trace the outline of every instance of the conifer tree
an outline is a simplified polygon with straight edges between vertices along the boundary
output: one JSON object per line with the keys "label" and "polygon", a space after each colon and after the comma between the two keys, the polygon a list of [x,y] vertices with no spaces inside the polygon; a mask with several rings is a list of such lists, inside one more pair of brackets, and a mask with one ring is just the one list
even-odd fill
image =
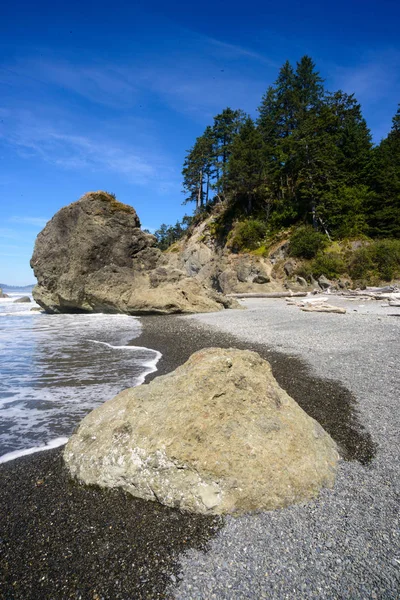
{"label": "conifer tree", "polygon": [[187,154],[182,172],[184,190],[188,195],[184,202],[196,202],[196,210],[200,210],[203,205],[208,202],[209,196],[210,182],[213,171],[214,158],[213,137],[211,127],[207,127],[203,135],[198,137],[193,147]]}
{"label": "conifer tree", "polygon": [[372,142],[371,135],[364,118],[362,116],[361,107],[355,98],[354,94],[348,95],[340,90],[332,94],[328,99],[328,104],[333,115],[333,119],[330,130],[331,135],[335,138],[335,143],[338,150],[337,161],[338,159],[338,175],[346,185],[352,185],[363,182],[366,175],[365,171],[370,160],[371,156]]}
{"label": "conifer tree", "polygon": [[296,120],[301,120],[309,111],[318,111],[323,103],[325,93],[324,91],[323,80],[315,69],[315,64],[309,56],[305,55],[301,59],[297,64],[294,87],[295,92],[294,97]]}
{"label": "conifer tree", "polygon": [[275,114],[277,129],[277,137],[286,138],[290,136],[295,126],[295,113],[296,109],[295,90],[295,74],[293,68],[287,60],[281,68],[275,84],[275,89],[276,107]]}
{"label": "conifer tree", "polygon": [[275,85],[268,88],[258,109],[260,115],[257,124],[263,138],[271,188],[273,188],[277,199],[282,205],[290,203],[293,191],[291,167],[292,145],[291,136],[295,128],[295,72],[287,60],[280,70]]}
{"label": "conifer tree", "polygon": [[356,98],[340,90],[330,95],[325,90],[323,81],[310,57],[304,55],[294,69],[287,60],[281,68],[274,84],[268,88],[258,109],[259,115],[256,124],[240,110],[235,111],[228,107],[215,117],[213,124],[198,138],[186,157],[183,172],[187,201],[194,201],[198,211],[215,195],[220,200],[229,199],[240,212],[252,216],[262,214],[264,219],[270,219],[270,227],[287,226],[299,221],[314,223],[314,227],[334,236],[345,236],[366,233],[375,236],[400,236],[400,106],[395,116],[391,132],[378,147],[373,148],[370,133]]}
{"label": "conifer tree", "polygon": [[268,193],[266,172],[265,149],[263,139],[260,131],[256,127],[252,119],[248,116],[241,128],[239,133],[235,138],[232,144],[228,166],[227,181],[227,189],[242,205],[246,212],[250,214],[262,197],[269,197]]}
{"label": "conifer tree", "polygon": [[371,166],[370,184],[375,193],[375,197],[369,208],[369,214],[370,234],[382,237],[386,236],[400,238],[400,103],[393,119],[391,131],[375,150]]}
{"label": "conifer tree", "polygon": [[215,117],[212,131],[214,146],[214,164],[215,182],[213,187],[217,191],[217,195],[224,197],[225,193],[227,169],[233,141],[239,130],[240,126],[243,122],[245,118],[244,112],[240,110],[233,110],[228,107]]}

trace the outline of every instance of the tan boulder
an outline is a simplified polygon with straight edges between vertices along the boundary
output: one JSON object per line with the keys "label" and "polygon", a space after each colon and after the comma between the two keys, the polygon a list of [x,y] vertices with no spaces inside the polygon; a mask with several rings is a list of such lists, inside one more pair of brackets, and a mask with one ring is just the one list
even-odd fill
{"label": "tan boulder", "polygon": [[282,507],[317,496],[322,486],[333,486],[338,456],[335,443],[316,421],[309,417],[278,384],[272,374],[270,365],[254,352],[231,349],[210,348],[194,353],[187,362],[171,373],[154,379],[151,383],[124,391],[87,415],[69,441],[64,452],[64,459],[72,476],[85,484],[94,484],[104,487],[121,487],[135,496],[194,512],[213,514],[234,513]]}
{"label": "tan boulder", "polygon": [[148,288],[144,287],[133,288],[127,300],[126,309],[130,314],[163,314],[180,313],[189,314],[203,312],[214,312],[219,310],[223,307],[228,308],[240,308],[240,305],[233,299],[228,298],[210,289],[208,289],[198,281],[192,278],[185,278],[175,282],[165,283],[159,286]]}

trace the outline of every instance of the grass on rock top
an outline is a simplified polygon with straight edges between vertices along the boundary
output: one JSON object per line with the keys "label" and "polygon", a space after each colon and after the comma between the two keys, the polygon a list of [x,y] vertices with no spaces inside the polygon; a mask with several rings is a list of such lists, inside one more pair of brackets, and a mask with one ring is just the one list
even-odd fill
{"label": "grass on rock top", "polygon": [[112,211],[118,211],[127,213],[131,214],[135,214],[135,210],[130,206],[122,203],[117,200],[115,194],[99,190],[100,191],[89,192],[83,195],[81,199],[85,199],[88,198],[104,202],[108,202]]}

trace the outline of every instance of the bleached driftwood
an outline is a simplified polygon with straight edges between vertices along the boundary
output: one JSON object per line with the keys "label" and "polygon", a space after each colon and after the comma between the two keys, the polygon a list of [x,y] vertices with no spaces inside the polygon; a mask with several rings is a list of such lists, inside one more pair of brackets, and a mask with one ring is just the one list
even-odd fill
{"label": "bleached driftwood", "polygon": [[349,299],[355,299],[359,300],[363,299],[368,300],[395,300],[400,299],[400,293],[397,287],[391,286],[386,286],[381,288],[367,288],[363,290],[348,290],[340,293],[340,295],[345,297]]}
{"label": "bleached driftwood", "polygon": [[322,297],[307,297],[309,298],[304,298],[300,300],[295,299],[291,298],[286,298],[286,301],[288,305],[293,305],[301,307],[301,306],[314,305],[322,304],[328,301],[328,298]]}
{"label": "bleached driftwood", "polygon": [[315,305],[309,304],[310,305],[301,307],[301,310],[305,312],[316,312],[333,313],[344,314],[346,313],[346,309],[344,308],[331,305],[327,304],[319,304]]}
{"label": "bleached driftwood", "polygon": [[286,292],[281,292],[259,293],[234,293],[228,294],[229,297],[240,298],[275,298],[298,297],[305,297],[307,294],[307,292],[292,292],[290,289]]}
{"label": "bleached driftwood", "polygon": [[397,287],[396,286],[392,286],[388,285],[390,286],[376,287],[366,287],[365,291],[367,292],[378,293],[378,294],[383,293],[390,293],[394,292],[399,291]]}

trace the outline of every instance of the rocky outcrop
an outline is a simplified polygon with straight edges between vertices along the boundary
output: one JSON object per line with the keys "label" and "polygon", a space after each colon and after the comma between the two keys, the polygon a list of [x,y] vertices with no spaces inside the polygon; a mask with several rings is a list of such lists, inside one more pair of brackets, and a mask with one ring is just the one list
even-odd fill
{"label": "rocky outcrop", "polygon": [[323,275],[321,275],[318,279],[318,284],[322,290],[327,290],[331,287],[332,283]]}
{"label": "rocky outcrop", "polygon": [[30,303],[31,301],[30,297],[28,296],[24,296],[19,298],[15,300],[14,299],[14,303]]}
{"label": "rocky outcrop", "polygon": [[104,192],[93,192],[85,195],[80,200],[61,209],[51,220],[37,238],[31,262],[38,284],[32,293],[36,302],[48,312],[123,312],[131,314],[158,313],[186,313],[215,311],[225,307],[233,306],[234,302],[209,289],[199,280],[189,278],[187,273],[177,268],[156,246],[156,237],[141,230],[139,218],[133,208],[117,201],[114,196]]}
{"label": "rocky outcrop", "polygon": [[81,482],[106,487],[121,487],[133,495],[189,511],[214,514],[239,513],[261,509],[274,509],[315,497],[323,486],[333,486],[338,456],[335,443],[316,421],[309,417],[278,384],[272,374],[270,365],[254,352],[213,348],[197,352],[183,365],[170,374],[156,378],[149,384],[126,390],[87,415],[67,444],[64,453],[65,462],[72,476]]}
{"label": "rocky outcrop", "polygon": [[198,225],[189,236],[172,249],[177,252],[167,252],[169,262],[189,276],[196,278],[207,286],[225,294],[253,292],[270,292],[282,290],[282,285],[272,277],[272,262],[266,258],[247,253],[234,254],[229,248],[219,245],[216,239],[210,233],[210,227],[214,218],[210,217]]}
{"label": "rocky outcrop", "polygon": [[9,298],[9,296],[5,293],[3,291],[1,287],[0,290],[0,298],[5,299],[5,298]]}

